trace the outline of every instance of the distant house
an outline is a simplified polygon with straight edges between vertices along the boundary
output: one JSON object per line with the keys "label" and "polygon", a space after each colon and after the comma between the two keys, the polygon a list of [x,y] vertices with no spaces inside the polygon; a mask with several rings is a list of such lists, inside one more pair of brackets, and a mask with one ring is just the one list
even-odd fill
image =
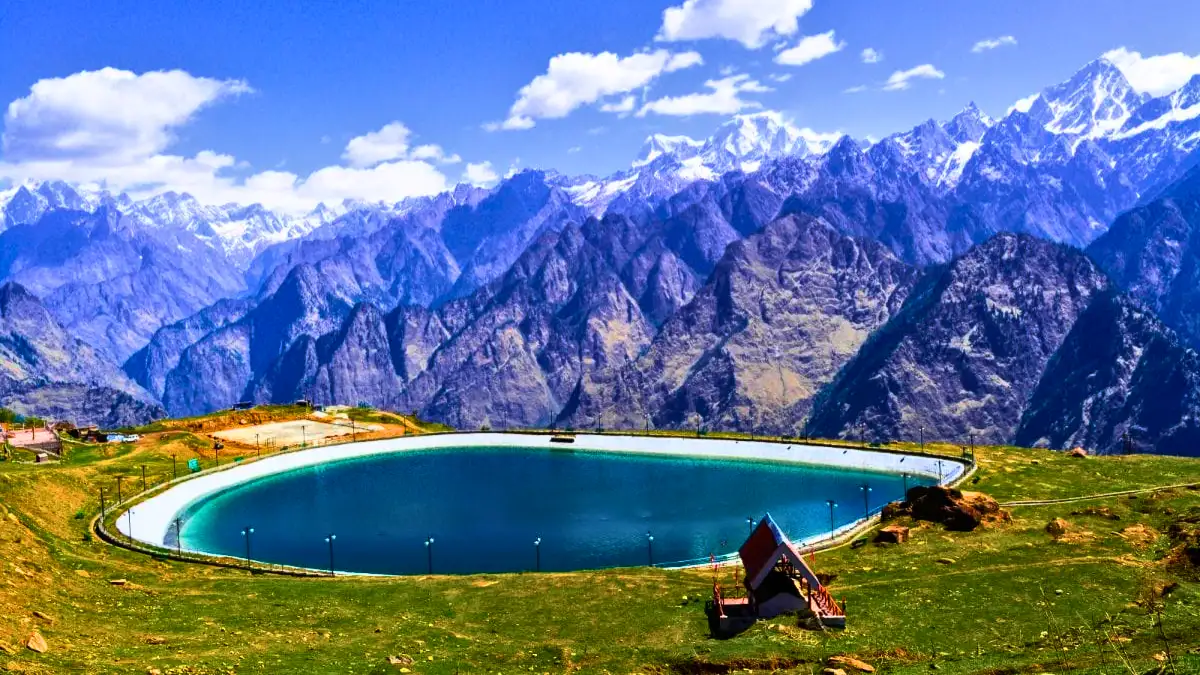
{"label": "distant house", "polygon": [[718,583],[714,583],[714,607],[721,630],[728,630],[736,624],[792,613],[816,617],[826,627],[844,627],[846,622],[845,610],[832,596],[806,562],[797,548],[783,533],[768,513],[758,524],[738,551],[745,573],[744,584],[745,596],[726,598]]}

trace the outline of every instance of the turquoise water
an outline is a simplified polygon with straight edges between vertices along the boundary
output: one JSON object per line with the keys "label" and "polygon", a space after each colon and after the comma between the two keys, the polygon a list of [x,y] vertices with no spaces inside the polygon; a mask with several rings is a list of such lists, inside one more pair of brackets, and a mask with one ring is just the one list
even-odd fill
{"label": "turquoise water", "polygon": [[[323,569],[330,567],[327,536],[334,533],[334,567],[343,572],[413,574],[428,572],[430,561],[436,573],[506,572],[539,569],[556,571],[678,562],[734,552],[748,533],[747,517],[759,518],[768,511],[794,540],[823,535],[831,530],[827,498],[838,502],[833,521],[838,528],[902,496],[904,479],[897,475],[772,463],[527,449],[475,447],[388,454],[304,468],[243,484],[193,505],[183,516],[182,536],[184,548],[237,557],[246,556],[245,529],[250,528],[250,558],[259,561]],[[872,488],[864,504],[862,484]]]}

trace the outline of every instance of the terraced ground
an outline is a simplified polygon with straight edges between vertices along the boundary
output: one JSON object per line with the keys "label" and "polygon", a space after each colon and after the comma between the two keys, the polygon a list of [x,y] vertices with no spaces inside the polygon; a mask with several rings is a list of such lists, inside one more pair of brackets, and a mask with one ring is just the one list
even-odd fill
{"label": "terraced ground", "polygon": [[[143,463],[152,482],[170,476],[172,452],[181,464],[194,455],[211,462],[211,442],[203,435],[220,424],[196,420],[157,425],[139,443],[114,446],[70,445],[65,462],[52,465],[0,462],[0,668],[27,673],[627,673],[820,672],[829,656],[850,653],[885,673],[1092,673],[1200,672],[1200,572],[1188,562],[1185,538],[1200,526],[1200,490],[1184,488],[1063,503],[1011,507],[1012,521],[968,533],[951,533],[931,524],[914,524],[912,540],[899,546],[846,547],[817,554],[817,569],[835,575],[831,589],[848,604],[850,624],[844,632],[815,632],[797,627],[795,618],[779,617],[724,641],[709,637],[704,605],[712,584],[711,570],[620,569],[581,573],[484,575],[457,577],[298,579],[154,559],[102,543],[89,534],[88,523],[98,509],[98,488],[126,475],[125,488],[139,489]],[[980,447],[977,489],[1004,501],[1060,499],[1157,486],[1200,483],[1200,460],[1147,456],[1073,459],[1051,451]],[[376,422],[420,430],[412,421],[370,412]],[[1055,538],[1044,530],[1053,517],[1068,520],[1069,531]],[[39,654],[24,647],[34,630],[45,638],[48,650]],[[733,569],[724,569],[724,584],[731,585]]]}

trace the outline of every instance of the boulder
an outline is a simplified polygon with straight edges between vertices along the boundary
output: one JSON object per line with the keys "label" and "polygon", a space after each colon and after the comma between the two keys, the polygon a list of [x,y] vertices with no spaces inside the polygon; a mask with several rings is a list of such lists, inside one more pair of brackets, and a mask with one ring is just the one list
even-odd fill
{"label": "boulder", "polygon": [[909,538],[910,528],[897,525],[891,525],[883,528],[879,531],[874,539],[874,543],[889,543],[900,544],[906,542]]}
{"label": "boulder", "polygon": [[1067,456],[1075,458],[1088,458],[1089,452],[1081,447],[1076,447],[1067,452]]}
{"label": "boulder", "polygon": [[44,653],[48,651],[48,645],[44,637],[36,630],[34,630],[24,645],[30,650],[39,653]]}
{"label": "boulder", "polygon": [[845,670],[838,668],[826,667],[821,671],[823,675],[846,675]]}
{"label": "boulder", "polygon": [[941,523],[950,531],[972,531],[985,521],[1008,520],[1011,516],[1000,509],[998,502],[989,496],[978,492],[965,492],[942,486],[917,486],[908,490],[907,499],[897,507],[898,511],[909,515],[915,519]]}
{"label": "boulder", "polygon": [[1071,524],[1067,521],[1061,518],[1054,518],[1045,526],[1045,531],[1055,538],[1059,538],[1065,535],[1071,528]]}

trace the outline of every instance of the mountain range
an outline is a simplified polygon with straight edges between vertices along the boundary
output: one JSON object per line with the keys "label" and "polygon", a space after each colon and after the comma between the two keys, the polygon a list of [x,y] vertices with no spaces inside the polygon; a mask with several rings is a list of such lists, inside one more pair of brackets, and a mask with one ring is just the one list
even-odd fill
{"label": "mountain range", "polygon": [[[259,205],[204,205],[188,195],[167,193],[140,200],[55,181],[0,192],[0,278],[46,311],[108,369],[66,374],[25,359],[17,381],[28,392],[52,384],[102,388],[147,404],[129,417],[202,413],[244,400],[369,403],[410,411],[458,426],[595,425],[728,428],[785,434],[904,436],[1117,449],[1131,433],[1147,448],[1188,453],[1194,429],[1200,318],[1196,312],[1200,170],[1192,170],[1200,137],[1200,77],[1157,99],[1135,92],[1115,65],[1100,59],[994,120],[972,103],[946,122],[930,121],[874,142],[798,129],[774,112],[737,116],[706,139],[653,135],[629,169],[601,178],[527,169],[487,189],[464,185],[444,194],[389,204],[346,203],[298,215],[275,213]],[[1170,409],[1149,403],[1164,395],[1181,402]],[[49,340],[10,329],[11,339]]]}

